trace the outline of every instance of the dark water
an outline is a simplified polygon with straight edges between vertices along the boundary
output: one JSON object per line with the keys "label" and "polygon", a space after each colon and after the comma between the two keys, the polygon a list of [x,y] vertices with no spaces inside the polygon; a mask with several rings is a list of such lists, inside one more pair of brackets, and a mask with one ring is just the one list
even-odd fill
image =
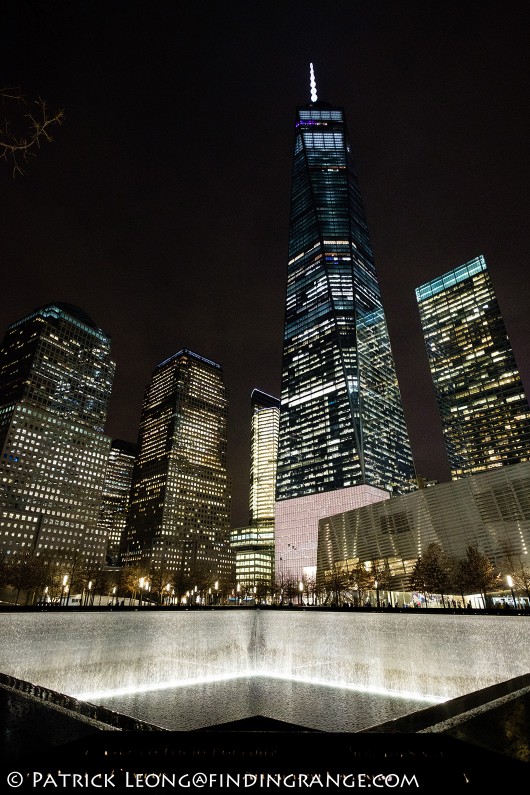
{"label": "dark water", "polygon": [[353,732],[368,728],[429,706],[427,702],[382,695],[355,692],[338,688],[261,677],[225,681],[115,697],[91,701],[169,730],[192,730],[259,715],[322,731]]}

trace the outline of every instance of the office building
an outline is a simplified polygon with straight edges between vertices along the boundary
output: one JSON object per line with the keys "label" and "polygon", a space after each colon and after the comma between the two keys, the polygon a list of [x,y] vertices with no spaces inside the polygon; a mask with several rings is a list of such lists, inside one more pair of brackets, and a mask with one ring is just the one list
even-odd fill
{"label": "office building", "polygon": [[347,133],[344,110],[318,100],[313,86],[311,102],[296,111],[283,361],[277,484],[276,533],[276,567],[297,577],[315,575],[318,520],[334,505],[338,511],[361,500],[374,501],[413,488],[414,469],[402,405],[358,181]]}
{"label": "office building", "polygon": [[[319,527],[317,580],[322,583],[334,567],[353,570],[359,561],[369,569],[376,565],[387,573],[386,588],[395,591],[410,591],[410,576],[417,560],[432,542],[440,545],[446,554],[457,559],[465,559],[467,546],[477,547],[506,575],[508,562],[526,562],[530,546],[530,461],[509,467],[504,467],[446,483],[439,484],[382,502],[321,519]],[[498,583],[502,589],[505,579]]]}
{"label": "office building", "polygon": [[110,440],[103,432],[115,366],[110,357],[110,338],[78,307],[62,303],[55,303],[40,308],[9,326],[0,351],[0,477],[1,492],[0,513],[0,551],[7,555],[30,553],[58,562],[75,561],[98,565],[105,562],[106,534],[97,525]]}
{"label": "office building", "polygon": [[99,529],[105,532],[107,537],[107,547],[106,556],[108,565],[114,565],[118,563],[121,539],[126,527],[126,522],[132,482],[132,475],[136,454],[136,447],[129,442],[119,439],[114,439],[111,444],[105,474],[101,507],[98,525]]}
{"label": "office building", "polygon": [[251,396],[251,454],[249,516],[249,526],[231,530],[231,545],[236,555],[236,581],[247,589],[260,588],[260,592],[271,588],[274,581],[274,526],[277,457],[280,405],[279,400],[255,388]]}
{"label": "office building", "polygon": [[456,478],[507,465],[530,460],[530,410],[484,257],[479,257],[417,288],[416,292],[429,363],[442,424],[452,476]]}
{"label": "office building", "polygon": [[122,559],[126,565],[139,565],[152,571],[166,571],[180,578],[207,579],[224,583],[234,578],[233,555],[229,546],[230,496],[226,462],[228,394],[223,382],[223,372],[220,365],[184,348],[158,365],[145,392],[138,441],[138,453],[133,473],[131,499],[126,530],[122,544]]}

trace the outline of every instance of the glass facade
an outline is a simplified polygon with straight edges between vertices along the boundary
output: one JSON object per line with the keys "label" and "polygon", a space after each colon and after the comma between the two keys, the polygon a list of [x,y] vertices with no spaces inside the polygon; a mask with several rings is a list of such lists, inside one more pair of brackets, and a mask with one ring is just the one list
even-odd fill
{"label": "glass facade", "polygon": [[359,561],[369,567],[377,564],[389,573],[393,590],[407,590],[410,585],[409,579],[417,559],[431,543],[437,543],[449,555],[457,559],[465,558],[467,546],[475,546],[502,570],[507,553],[515,560],[527,560],[530,544],[530,463],[526,462],[447,483],[432,486],[382,502],[329,516],[319,521],[317,580],[321,581],[337,566],[352,569]]}
{"label": "glass facade", "polygon": [[130,443],[119,439],[114,439],[111,444],[106,469],[98,527],[107,534],[107,562],[115,565],[118,561],[121,539],[125,529],[132,482],[132,475],[136,454],[136,447]]}
{"label": "glass facade", "polygon": [[249,504],[250,524],[257,526],[274,525],[277,460],[279,426],[280,400],[255,389],[251,397],[252,422],[251,437],[250,506]]}
{"label": "glass facade", "polygon": [[249,526],[231,530],[231,545],[236,555],[236,576],[237,582],[246,586],[255,586],[259,584],[272,587],[274,571],[274,531],[276,476],[280,405],[280,400],[258,390],[253,390],[251,398],[252,422],[249,515]]}
{"label": "glass facade", "polygon": [[6,554],[27,553],[41,555],[55,561],[81,560],[88,564],[100,564],[105,562],[106,532],[97,525],[110,439],[102,434],[115,367],[110,357],[110,340],[81,309],[70,305],[58,303],[40,308],[9,327],[0,350],[0,466],[0,549]]}
{"label": "glass facade", "polygon": [[220,365],[185,349],[158,365],[145,394],[138,438],[138,455],[134,469],[127,529],[122,542],[122,558],[126,565],[138,564],[187,576],[211,573],[214,579],[222,581],[233,579],[233,557],[229,547],[230,498],[226,459],[228,394],[223,382],[223,372]]}
{"label": "glass facade", "polygon": [[484,258],[480,256],[473,260],[420,287],[416,291],[424,337],[452,474],[454,478],[530,459],[530,410]]}
{"label": "glass facade", "polygon": [[348,140],[343,110],[319,101],[298,109],[296,120],[282,380],[280,432],[277,483],[277,501],[364,484],[396,492],[410,489],[414,476],[412,457],[359,187]]}

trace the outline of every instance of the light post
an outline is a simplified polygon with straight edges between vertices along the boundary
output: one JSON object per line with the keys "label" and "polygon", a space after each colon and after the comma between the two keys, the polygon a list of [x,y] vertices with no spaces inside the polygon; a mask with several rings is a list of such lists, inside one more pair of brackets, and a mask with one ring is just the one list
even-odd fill
{"label": "light post", "polygon": [[514,584],[512,576],[508,574],[506,578],[509,589],[510,587],[514,608],[515,609],[516,607],[515,595],[514,593],[513,586]]}
{"label": "light post", "polygon": [[302,597],[304,588],[304,584],[303,581],[299,581],[299,604],[302,604]]}
{"label": "light post", "polygon": [[93,585],[92,581],[89,581],[88,584],[88,591],[86,600],[86,604],[89,605],[91,602],[91,593],[92,585]]}
{"label": "light post", "polygon": [[170,604],[171,599],[170,596],[170,586],[169,582],[166,586],[166,605],[169,606]]}
{"label": "light post", "polygon": [[378,609],[380,607],[379,588],[378,589],[379,584],[377,578],[374,583],[376,591],[376,603]]}
{"label": "light post", "polygon": [[219,582],[217,579],[214,584],[214,590],[215,598],[214,600],[215,604],[218,604],[218,596]]}
{"label": "light post", "polygon": [[237,593],[237,597],[236,602],[239,606],[240,602],[240,583],[237,583],[236,591]]}
{"label": "light post", "polygon": [[112,602],[115,606],[116,604],[116,594],[117,588],[115,585],[112,590]]}

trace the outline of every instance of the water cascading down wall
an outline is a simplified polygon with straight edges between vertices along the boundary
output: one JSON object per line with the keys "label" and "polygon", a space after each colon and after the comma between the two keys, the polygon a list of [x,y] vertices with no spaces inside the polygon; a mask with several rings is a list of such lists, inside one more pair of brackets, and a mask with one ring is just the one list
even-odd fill
{"label": "water cascading down wall", "polygon": [[525,616],[420,614],[312,612],[234,609],[226,611],[101,613],[7,613],[0,616],[2,635],[0,671],[81,699],[99,698],[117,693],[155,690],[203,681],[250,677],[268,677],[408,696],[433,702],[468,693],[530,671],[530,624]]}

